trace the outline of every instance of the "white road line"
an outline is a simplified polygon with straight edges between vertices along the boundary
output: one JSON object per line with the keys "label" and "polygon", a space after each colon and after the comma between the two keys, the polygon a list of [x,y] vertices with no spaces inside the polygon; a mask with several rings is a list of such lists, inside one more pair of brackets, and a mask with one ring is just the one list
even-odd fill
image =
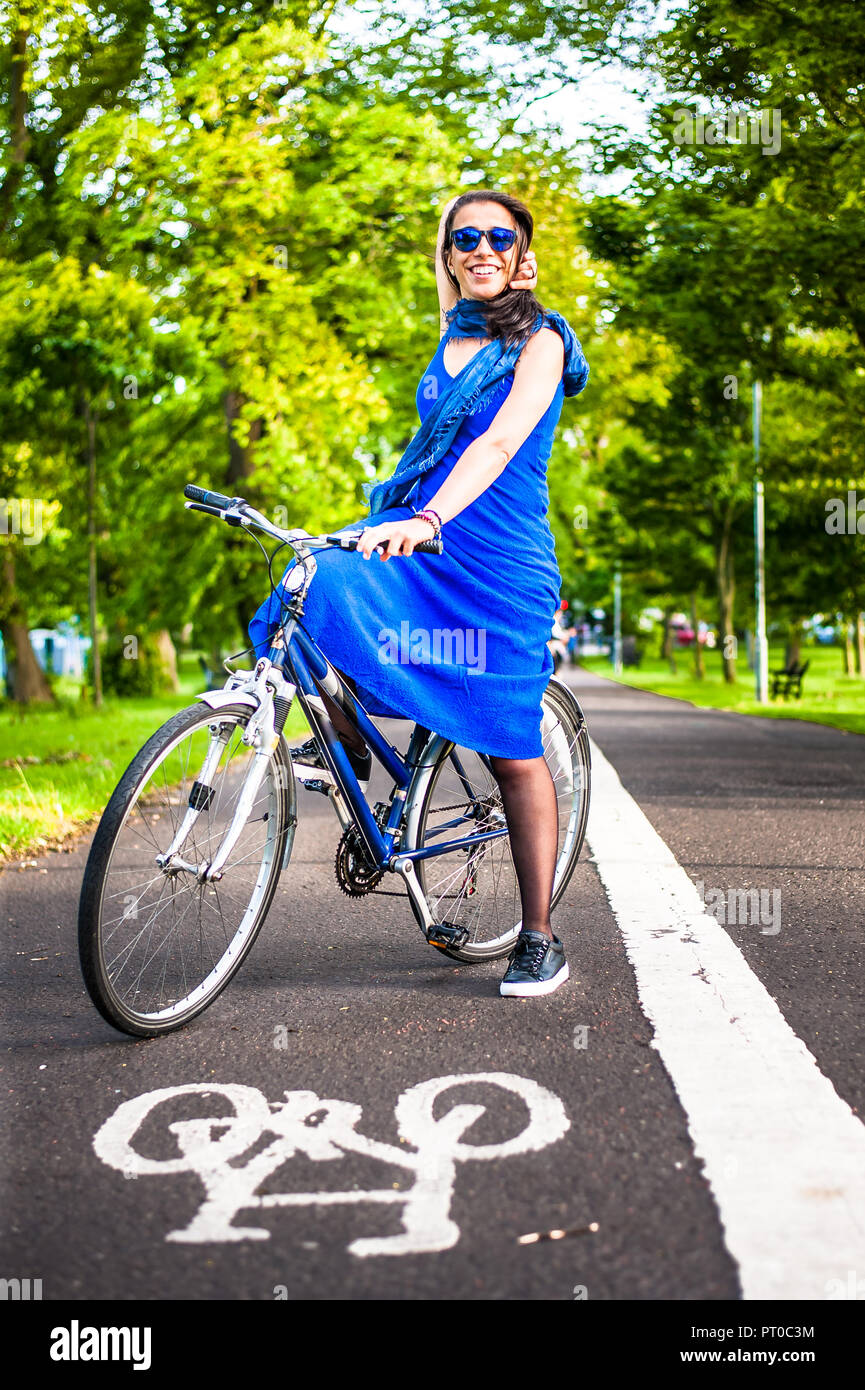
{"label": "white road line", "polygon": [[865,1127],[818,1068],[815,1058],[795,1034],[724,928],[704,907],[695,886],[629,793],[600,749],[592,742],[592,801],[586,837],[634,970],[642,1008],[655,1031],[654,1043],[683,1105],[694,1146],[717,1203],[728,1249],[738,1264],[744,1299],[827,1299],[856,1296],[856,1281],[865,1278]]}

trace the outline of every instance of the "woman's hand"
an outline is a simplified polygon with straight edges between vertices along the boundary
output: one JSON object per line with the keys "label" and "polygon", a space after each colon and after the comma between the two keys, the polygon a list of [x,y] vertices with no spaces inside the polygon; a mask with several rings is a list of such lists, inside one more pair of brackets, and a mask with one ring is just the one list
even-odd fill
{"label": "woman's hand", "polygon": [[363,529],[357,548],[364,556],[368,560],[377,545],[386,544],[387,548],[380,556],[383,561],[398,555],[411,555],[415,546],[421,541],[428,540],[433,537],[435,529],[432,523],[421,518],[410,518],[405,521],[386,523]]}
{"label": "woman's hand", "polygon": [[537,286],[537,261],[534,251],[528,250],[517,268],[516,275],[509,285],[509,289],[516,290],[528,289],[534,291]]}

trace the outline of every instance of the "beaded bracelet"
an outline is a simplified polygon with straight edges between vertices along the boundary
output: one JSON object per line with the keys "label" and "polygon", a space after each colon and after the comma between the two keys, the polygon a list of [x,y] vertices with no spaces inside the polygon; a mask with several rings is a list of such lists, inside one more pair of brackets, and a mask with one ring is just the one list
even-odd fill
{"label": "beaded bracelet", "polygon": [[428,520],[434,527],[434,537],[438,536],[442,529],[442,522],[440,516],[432,508],[427,508],[420,511],[415,511],[415,517]]}

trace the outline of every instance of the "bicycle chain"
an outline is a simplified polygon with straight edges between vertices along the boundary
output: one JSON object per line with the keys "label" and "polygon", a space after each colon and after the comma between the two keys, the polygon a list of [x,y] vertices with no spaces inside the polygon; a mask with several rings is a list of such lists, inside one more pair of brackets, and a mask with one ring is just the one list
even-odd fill
{"label": "bicycle chain", "polygon": [[[342,834],[337,848],[334,869],[337,883],[342,892],[353,898],[360,898],[378,890],[380,895],[399,896],[404,894],[376,889],[384,874],[385,870],[377,869],[365,862],[365,849],[355,827],[350,824]],[[465,808],[465,801],[432,809],[439,813]],[[383,813],[389,811],[389,806],[384,806]]]}

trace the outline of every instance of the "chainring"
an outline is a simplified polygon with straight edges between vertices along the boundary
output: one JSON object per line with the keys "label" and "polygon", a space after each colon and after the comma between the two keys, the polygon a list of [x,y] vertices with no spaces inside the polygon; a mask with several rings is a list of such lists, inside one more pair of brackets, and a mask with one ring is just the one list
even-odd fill
{"label": "chainring", "polygon": [[384,870],[377,868],[370,864],[366,849],[362,842],[355,826],[351,825],[346,828],[340,839],[336,854],[335,865],[335,877],[340,888],[346,895],[357,898],[364,896],[373,890],[384,876]]}

